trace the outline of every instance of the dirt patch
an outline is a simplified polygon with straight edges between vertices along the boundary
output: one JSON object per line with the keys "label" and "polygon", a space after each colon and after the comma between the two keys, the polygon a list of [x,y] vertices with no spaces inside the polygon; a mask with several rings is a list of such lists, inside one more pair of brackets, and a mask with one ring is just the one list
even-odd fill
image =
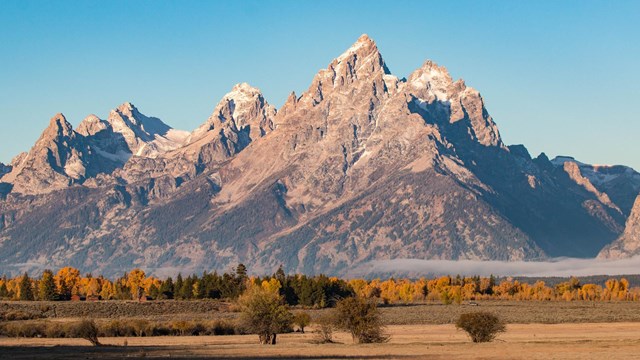
{"label": "dirt patch", "polygon": [[177,337],[127,338],[128,347],[123,346],[125,338],[105,338],[100,341],[111,346],[100,348],[86,346],[85,341],[72,339],[0,339],[0,353],[10,359],[84,359],[89,358],[112,359],[127,357],[161,358],[174,357],[182,358],[241,359],[259,358],[264,359],[422,359],[582,359],[635,358],[640,350],[640,323],[586,323],[581,324],[513,324],[508,326],[507,332],[499,336],[496,342],[481,344],[472,344],[463,332],[457,331],[453,325],[395,325],[387,328],[392,340],[386,344],[353,345],[349,334],[339,333],[334,337],[338,343],[321,345],[313,344],[313,328],[306,334],[287,334],[279,336],[279,344],[275,346],[263,346],[256,344],[258,338],[254,335],[214,337]]}

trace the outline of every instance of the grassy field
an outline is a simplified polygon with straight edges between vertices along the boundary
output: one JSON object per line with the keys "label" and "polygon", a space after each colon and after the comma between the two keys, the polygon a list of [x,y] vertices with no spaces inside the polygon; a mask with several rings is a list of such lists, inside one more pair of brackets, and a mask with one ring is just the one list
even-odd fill
{"label": "grassy field", "polygon": [[[103,359],[132,358],[184,358],[239,359],[259,358],[264,359],[490,359],[626,359],[637,358],[640,351],[640,323],[585,323],[581,324],[511,324],[505,333],[492,343],[472,344],[463,332],[457,331],[453,325],[393,325],[386,328],[391,337],[390,342],[385,344],[354,345],[347,333],[337,333],[335,344],[314,344],[313,327],[305,334],[296,333],[279,336],[279,344],[274,346],[259,345],[255,335],[233,336],[196,337],[104,338],[101,342],[111,345],[97,348],[87,346],[87,341],[72,339],[0,339],[0,354],[7,359],[75,359],[98,358]],[[125,341],[129,344],[123,347]]]}
{"label": "grassy field", "polygon": [[[354,345],[348,333],[339,333],[335,336],[336,344],[314,344],[313,325],[305,334],[295,333],[280,335],[277,346],[259,346],[256,335],[102,338],[101,342],[109,346],[94,348],[87,341],[78,339],[18,338],[0,338],[0,359],[84,359],[89,358],[112,359],[127,357],[138,358],[237,358],[292,359],[297,358],[320,359],[515,359],[580,359],[637,358],[640,353],[640,304],[633,302],[606,302],[602,303],[582,302],[482,301],[479,306],[427,304],[382,307],[382,312],[391,340],[387,344]],[[214,301],[165,301],[144,303],[124,302],[73,303],[8,302],[0,304],[0,311],[28,313],[43,318],[31,322],[46,321],[66,322],[88,317],[104,322],[114,319],[142,319],[154,321],[194,320],[207,321],[223,319],[233,321],[238,315],[230,304]],[[452,324],[461,313],[480,310],[497,313],[509,324],[506,332],[490,344],[472,344],[463,332],[456,330]],[[328,310],[306,310],[315,318]]]}

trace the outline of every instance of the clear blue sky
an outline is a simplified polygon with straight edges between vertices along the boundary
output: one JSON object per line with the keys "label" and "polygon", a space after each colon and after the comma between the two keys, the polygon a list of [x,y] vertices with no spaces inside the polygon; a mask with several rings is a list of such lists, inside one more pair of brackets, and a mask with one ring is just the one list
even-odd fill
{"label": "clear blue sky", "polygon": [[292,89],[299,94],[307,88],[314,74],[352,44],[364,32],[376,41],[391,71],[402,78],[429,58],[447,67],[454,78],[464,78],[469,85],[479,89],[507,144],[524,143],[534,155],[544,150],[548,155],[568,154],[589,163],[629,164],[640,170],[640,117],[637,110],[640,92],[640,1],[348,1],[262,1],[21,1],[0,0],[0,161],[7,162],[20,151],[27,151],[56,112],[63,112],[75,127],[90,112],[105,118],[110,110],[125,101],[132,101],[143,113],[159,117],[176,128],[192,130],[205,120],[221,97],[237,82],[247,82],[262,89],[268,101],[279,107]]}

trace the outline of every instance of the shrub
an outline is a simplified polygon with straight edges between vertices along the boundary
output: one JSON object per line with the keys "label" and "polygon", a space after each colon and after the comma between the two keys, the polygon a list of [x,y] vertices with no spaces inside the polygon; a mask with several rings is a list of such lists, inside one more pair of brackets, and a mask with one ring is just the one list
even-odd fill
{"label": "shrub", "polygon": [[456,327],[467,332],[473,342],[479,343],[480,342],[491,342],[500,333],[506,331],[506,327],[503,321],[497,316],[488,312],[475,312],[471,313],[466,313],[462,314],[456,323]]}
{"label": "shrub", "polygon": [[2,335],[9,337],[23,337],[25,338],[42,337],[46,336],[46,324],[41,323],[27,322],[13,322],[4,324],[1,331]]}
{"label": "shrub", "polygon": [[186,321],[175,321],[170,324],[170,328],[171,328],[174,335],[184,336],[190,333],[192,329],[192,324]]}
{"label": "shrub", "polygon": [[335,310],[335,319],[337,327],[341,328],[350,332],[355,343],[380,343],[388,341],[388,336],[384,333],[384,329],[379,310],[376,303],[372,300],[359,297],[352,297],[344,299],[337,303]]}
{"label": "shrub", "polygon": [[130,323],[118,320],[113,320],[106,324],[101,327],[99,332],[100,336],[109,337],[128,337],[135,336],[136,332],[134,328]]}
{"label": "shrub", "polygon": [[293,323],[299,327],[301,333],[304,333],[304,329],[310,324],[311,320],[311,316],[306,312],[300,312],[296,314],[295,315],[293,319]]}
{"label": "shrub", "polygon": [[330,314],[326,314],[319,317],[316,321],[318,327],[315,338],[317,343],[333,343],[333,333],[336,327],[336,321],[334,317]]}
{"label": "shrub", "polygon": [[95,346],[99,346],[101,345],[98,340],[98,328],[96,324],[93,320],[83,320],[79,322],[72,325],[70,329],[70,333],[71,337],[84,339],[88,341]]}
{"label": "shrub", "polygon": [[50,338],[63,338],[67,337],[67,335],[68,331],[66,327],[59,323],[50,323],[46,325],[45,330],[45,337]]}
{"label": "shrub", "polygon": [[232,335],[236,334],[236,330],[234,325],[224,321],[218,321],[213,324],[213,325],[210,330],[210,333],[214,335]]}
{"label": "shrub", "polygon": [[152,335],[153,330],[151,325],[149,321],[141,319],[135,319],[130,322],[132,328],[135,335],[139,337],[148,336]]}

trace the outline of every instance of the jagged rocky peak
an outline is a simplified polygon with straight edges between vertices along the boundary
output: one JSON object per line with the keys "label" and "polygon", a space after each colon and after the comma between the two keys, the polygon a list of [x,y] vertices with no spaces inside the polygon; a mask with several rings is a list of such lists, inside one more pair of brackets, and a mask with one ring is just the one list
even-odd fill
{"label": "jagged rocky peak", "polygon": [[248,137],[248,142],[253,141],[265,135],[273,130],[273,119],[276,113],[276,109],[264,99],[262,92],[258,89],[246,83],[239,83],[233,87],[231,91],[225,95],[215,108],[212,114],[203,125],[202,125],[189,136],[187,143],[194,143],[206,137],[208,133],[215,130],[218,133],[223,128],[233,132],[245,132]]}
{"label": "jagged rocky peak", "polygon": [[67,121],[65,117],[62,113],[58,113],[50,119],[49,125],[41,135],[40,140],[49,140],[66,137],[73,137],[75,134],[72,125]]}
{"label": "jagged rocky peak", "polygon": [[188,132],[176,130],[172,128],[157,118],[144,115],[130,102],[126,102],[110,112],[109,116],[106,122],[111,128],[113,133],[127,144],[128,150],[131,154],[142,157],[157,157],[167,152],[180,147],[188,136]]}
{"label": "jagged rocky peak", "polygon": [[461,79],[457,88],[453,88],[453,81],[447,69],[443,66],[439,66],[431,60],[426,60],[424,64],[410,75],[407,81],[413,93],[423,100],[428,102],[439,101],[444,102],[449,101],[452,94],[456,90],[460,91],[464,84]]}
{"label": "jagged rocky peak", "polygon": [[[392,77],[381,55],[375,42],[365,34],[342,54],[331,62],[326,69],[320,70],[314,78],[310,87],[302,96],[300,100],[315,106],[319,104],[326,98],[330,97],[334,92],[342,96],[361,97],[373,97],[376,103],[389,92],[385,79]],[[364,105],[368,106],[369,102],[365,101]],[[345,102],[350,101],[345,98]]]}
{"label": "jagged rocky peak", "polygon": [[152,140],[152,135],[144,131],[144,127],[141,120],[141,115],[132,103],[126,102],[110,112],[109,116],[107,120],[114,132],[122,134],[132,154],[136,154],[140,148],[144,145],[144,143]]}
{"label": "jagged rocky peak", "polygon": [[624,231],[618,239],[608,246],[603,249],[598,256],[600,258],[610,259],[623,258],[640,255],[640,193],[636,198],[629,216],[626,221]]}
{"label": "jagged rocky peak", "polygon": [[76,131],[84,136],[92,136],[105,130],[110,126],[108,123],[102,120],[98,116],[91,114],[84,119],[82,121],[79,125]]}
{"label": "jagged rocky peak", "polygon": [[12,161],[15,165],[10,173],[3,177],[3,181],[14,184],[13,190],[18,193],[33,194],[43,193],[62,188],[74,183],[82,181],[85,177],[87,169],[87,159],[89,155],[89,151],[82,138],[74,130],[63,114],[59,113],[52,117],[47,128],[42,133],[37,142],[26,155],[21,155]]}
{"label": "jagged rocky peak", "polygon": [[289,114],[295,111],[299,99],[295,92],[293,90],[289,95],[287,99],[280,109],[279,108],[278,113],[279,117],[285,117]]}
{"label": "jagged rocky peak", "polygon": [[[361,74],[368,74],[376,72],[380,70],[386,74],[390,73],[384,61],[376,44],[367,34],[362,34],[353,45],[331,63],[329,67],[334,69],[339,80],[349,81]],[[345,79],[340,79],[341,75]]]}

